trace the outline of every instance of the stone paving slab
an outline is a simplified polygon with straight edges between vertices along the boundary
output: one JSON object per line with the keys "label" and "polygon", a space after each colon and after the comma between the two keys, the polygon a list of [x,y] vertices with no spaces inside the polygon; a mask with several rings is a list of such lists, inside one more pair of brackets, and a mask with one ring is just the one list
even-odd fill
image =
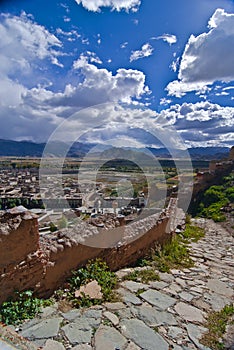
{"label": "stone paving slab", "polygon": [[96,350],[104,350],[102,349],[117,350],[115,349],[124,350],[126,347],[127,343],[127,339],[118,331],[114,328],[107,326],[101,325],[95,334],[94,339],[94,345]]}
{"label": "stone paving slab", "polygon": [[169,344],[156,332],[151,328],[145,325],[146,324],[142,321],[137,319],[133,319],[129,320],[123,320],[120,325],[123,334],[126,338],[130,339],[140,347],[140,348],[150,350],[160,349],[161,350],[168,350],[169,348]]}
{"label": "stone paving slab", "polygon": [[[43,313],[33,320],[27,321],[17,328],[18,333],[30,339],[34,339],[34,342],[44,350],[92,350],[138,350],[142,349],[147,350],[209,350],[200,343],[200,338],[204,332],[204,319],[207,311],[219,310],[226,305],[234,301],[233,296],[234,278],[232,265],[226,266],[234,259],[230,248],[234,246],[233,239],[227,231],[211,221],[204,220],[203,223],[206,227],[206,236],[199,241],[191,244],[190,248],[195,262],[195,266],[181,270],[173,269],[170,274],[166,273],[160,273],[161,280],[156,282],[143,283],[132,281],[121,281],[119,291],[122,297],[122,301],[104,304],[85,309],[73,309],[67,312],[61,312],[56,304],[51,307],[44,308]],[[118,276],[123,276],[135,269],[129,268],[118,272]]]}
{"label": "stone paving slab", "polygon": [[58,333],[60,324],[62,322],[63,318],[59,318],[45,319],[19,333],[24,337],[30,339],[43,339],[55,337]]}
{"label": "stone paving slab", "polygon": [[176,303],[176,299],[173,298],[165,294],[155,290],[151,290],[151,289],[147,291],[142,293],[140,296],[140,297],[152,305],[154,305],[157,309],[161,310],[165,310],[172,306]]}
{"label": "stone paving slab", "polygon": [[63,331],[66,337],[72,345],[75,345],[81,343],[89,343],[91,342],[92,334],[93,333],[91,327],[87,329],[80,329],[77,323],[71,323],[67,325],[66,324],[63,328],[62,326],[62,331]]}
{"label": "stone paving slab", "polygon": [[186,320],[186,321],[203,323],[205,314],[199,309],[193,306],[187,304],[183,302],[179,302],[175,307],[175,310],[182,318]]}
{"label": "stone paving slab", "polygon": [[143,321],[148,325],[152,327],[155,327],[161,325],[176,325],[177,321],[174,316],[170,313],[165,311],[159,311],[154,308],[151,306],[141,306],[133,309],[133,311],[136,317]]}

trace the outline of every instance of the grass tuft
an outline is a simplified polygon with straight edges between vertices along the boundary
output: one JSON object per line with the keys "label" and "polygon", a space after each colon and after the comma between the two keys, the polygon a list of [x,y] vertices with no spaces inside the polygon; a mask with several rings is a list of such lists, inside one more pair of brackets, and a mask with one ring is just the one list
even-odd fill
{"label": "grass tuft", "polygon": [[232,305],[226,305],[221,311],[217,312],[211,312],[207,315],[207,319],[205,325],[204,325],[207,329],[208,327],[208,332],[204,334],[200,341],[205,346],[209,347],[213,350],[221,350],[225,348],[225,346],[223,342],[223,334],[224,336],[226,330],[226,326],[230,323],[233,323],[234,310],[234,306]]}
{"label": "grass tuft", "polygon": [[160,279],[159,275],[155,271],[155,270],[151,268],[151,269],[142,270],[138,271],[136,270],[132,272],[131,272],[123,277],[123,280],[129,280],[137,282],[147,283],[151,281],[159,281]]}

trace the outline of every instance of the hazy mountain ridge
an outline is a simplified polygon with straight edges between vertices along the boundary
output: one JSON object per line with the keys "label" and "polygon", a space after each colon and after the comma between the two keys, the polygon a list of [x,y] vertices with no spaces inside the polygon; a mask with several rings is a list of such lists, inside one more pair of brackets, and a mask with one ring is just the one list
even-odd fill
{"label": "hazy mountain ridge", "polygon": [[[0,139],[0,156],[31,157],[41,157],[43,153],[46,143],[37,143],[30,141],[17,141]],[[216,159],[222,159],[228,157],[230,149],[227,147],[199,147],[187,149],[192,159],[201,159],[205,160]],[[82,157],[96,146],[95,144],[88,144],[76,142],[72,146],[69,150],[67,157]],[[64,143],[58,141],[50,144],[49,154],[58,156],[63,155],[64,151],[68,146]],[[149,148],[148,146],[147,150],[157,157],[164,158],[172,158],[170,152],[165,148]],[[119,158],[122,153],[123,149],[119,148],[112,147],[99,153],[104,157],[107,156],[107,159],[110,155],[112,159],[115,157]],[[187,152],[182,150],[176,150],[175,155],[179,157],[187,157]],[[134,151],[141,152],[145,152],[145,149],[131,149]],[[125,152],[125,159],[127,154],[132,152]],[[126,151],[130,151],[130,148],[126,148]]]}

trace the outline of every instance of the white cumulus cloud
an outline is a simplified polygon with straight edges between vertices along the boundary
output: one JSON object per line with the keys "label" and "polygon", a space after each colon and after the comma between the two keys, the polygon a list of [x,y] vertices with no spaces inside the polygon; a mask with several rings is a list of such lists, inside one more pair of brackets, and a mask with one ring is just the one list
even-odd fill
{"label": "white cumulus cloud", "polygon": [[156,37],[152,37],[151,40],[159,40],[161,39],[166,42],[170,45],[175,44],[177,41],[177,37],[175,35],[171,34],[164,34]]}
{"label": "white cumulus cloud", "polygon": [[23,72],[28,71],[31,67],[31,62],[32,60],[36,61],[45,59],[49,59],[54,65],[61,65],[58,60],[58,56],[62,55],[59,50],[63,45],[57,37],[49,32],[42,26],[34,22],[24,12],[20,16],[14,16],[3,14],[1,15],[0,32],[0,71],[7,74],[19,70]]}
{"label": "white cumulus cloud", "polygon": [[146,57],[148,57],[152,55],[154,50],[152,46],[148,43],[145,43],[140,50],[132,51],[130,58],[130,62]]}
{"label": "white cumulus cloud", "polygon": [[127,12],[131,10],[131,11],[136,12],[141,4],[141,0],[75,0],[78,5],[82,4],[83,7],[90,11],[96,12],[100,12],[102,7],[109,7],[113,10],[119,11],[123,10],[127,11]]}
{"label": "white cumulus cloud", "polygon": [[174,95],[178,97],[185,95],[189,91],[195,91],[212,84],[216,81],[230,82],[230,81],[234,80],[234,67],[233,63],[234,51],[234,14],[228,14],[222,9],[217,9],[209,21],[208,26],[209,31],[207,33],[203,33],[197,36],[191,35],[185,48],[181,61],[178,76],[178,80],[168,84],[167,89],[170,95]]}
{"label": "white cumulus cloud", "polygon": [[[0,137],[12,139],[31,139],[39,141],[45,140],[60,122],[75,112],[85,107],[104,102],[115,102],[140,104],[142,97],[150,92],[145,83],[145,74],[137,70],[120,68],[114,73],[105,69],[100,69],[95,65],[103,63],[95,52],[87,51],[74,62],[69,74],[74,75],[71,84],[64,82],[64,88],[56,88],[56,76],[50,75],[52,65],[61,65],[60,58],[63,54],[61,41],[44,27],[35,23],[31,16],[22,12],[21,16],[2,15],[0,27],[0,76],[1,80],[0,93],[0,118],[1,124]],[[75,32],[65,32],[58,28],[57,35],[70,38],[80,35]]]}
{"label": "white cumulus cloud", "polygon": [[214,146],[232,146],[234,142],[234,107],[225,107],[205,101],[206,102],[190,103],[183,103],[182,105],[176,104],[167,109],[162,111],[159,116],[168,122],[168,125],[173,125],[181,135],[188,147]]}
{"label": "white cumulus cloud", "polygon": [[[38,141],[45,141],[58,125],[74,113],[86,107],[108,102],[112,105],[115,103],[131,103],[139,105],[142,97],[150,92],[148,87],[145,84],[145,75],[141,72],[136,70],[130,69],[119,68],[115,74],[110,71],[96,67],[90,60],[97,57],[91,52],[85,55],[81,55],[80,58],[73,63],[73,71],[78,76],[77,83],[67,84],[62,92],[52,91],[50,83],[46,87],[40,86],[36,86],[30,89],[20,84],[9,79],[2,80],[0,91],[1,98],[0,109],[1,130],[0,137],[12,139],[32,139]],[[80,121],[73,120],[74,124],[69,124],[69,129],[66,135],[68,140],[71,132],[76,132],[82,128],[91,128],[100,116],[92,115],[86,116]]]}
{"label": "white cumulus cloud", "polygon": [[81,54],[80,58],[73,63],[73,68],[79,71],[83,78],[83,82],[75,86],[67,85],[63,93],[58,93],[55,98],[60,105],[71,103],[77,106],[82,107],[100,103],[118,101],[130,103],[135,99],[138,99],[145,94],[149,93],[149,89],[145,84],[145,75],[141,71],[130,69],[119,68],[115,75],[110,71],[104,68],[100,69],[93,64],[88,62],[88,58]]}

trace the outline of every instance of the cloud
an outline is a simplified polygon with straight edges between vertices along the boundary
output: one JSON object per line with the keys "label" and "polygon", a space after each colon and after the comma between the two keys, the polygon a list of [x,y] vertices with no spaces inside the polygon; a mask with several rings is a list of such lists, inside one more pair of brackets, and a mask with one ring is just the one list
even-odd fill
{"label": "cloud", "polygon": [[124,10],[127,12],[131,11],[135,12],[139,10],[138,9],[141,3],[141,0],[75,0],[78,5],[82,4],[83,7],[90,11],[96,12],[100,12],[102,7],[109,7],[113,10],[119,11]]}
{"label": "cloud", "polygon": [[123,49],[126,48],[128,44],[127,40],[126,42],[123,43],[119,46]]}
{"label": "cloud", "polygon": [[161,98],[160,101],[160,105],[167,105],[171,103],[172,101],[172,100],[164,98]]}
{"label": "cloud", "polygon": [[62,37],[69,38],[66,40],[71,41],[75,41],[76,39],[81,37],[81,35],[75,30],[74,29],[68,32],[64,31],[60,28],[57,28],[56,31],[57,35]]}
{"label": "cloud", "polygon": [[137,60],[142,58],[151,56],[153,53],[153,47],[148,43],[147,43],[142,46],[141,50],[132,51],[130,58],[130,62]]}
{"label": "cloud", "polygon": [[81,55],[82,58],[87,59],[87,61],[89,61],[91,63],[101,64],[103,63],[99,57],[97,56],[95,52],[87,51],[86,52],[86,53]]}
{"label": "cloud", "polygon": [[[1,80],[0,93],[0,101],[1,137],[12,139],[31,139],[35,141],[45,141],[58,125],[69,118],[74,113],[79,111],[77,119],[73,118],[63,130],[61,134],[61,139],[66,136],[68,141],[71,134],[91,128],[99,121],[106,125],[105,136],[114,129],[114,123],[122,123],[127,125],[131,128],[124,134],[128,144],[131,136],[137,136],[137,142],[133,141],[140,146],[141,144],[153,145],[153,141],[147,133],[138,133],[135,129],[147,126],[149,131],[158,123],[167,127],[174,126],[185,139],[187,145],[231,145],[233,141],[234,117],[234,108],[221,106],[207,102],[194,104],[190,103],[172,106],[158,113],[147,108],[140,110],[141,105],[150,92],[145,82],[146,78],[143,72],[139,70],[120,68],[115,72],[97,66],[102,63],[95,52],[87,51],[74,61],[69,73],[72,79],[70,84],[66,83],[66,78],[63,86],[52,85],[50,74],[52,65],[61,65],[60,58],[63,54],[62,49],[62,43],[58,38],[43,27],[34,22],[30,16],[23,14],[19,16],[2,15],[0,27],[0,76]],[[202,82],[185,82],[187,91],[192,88],[199,89],[205,93],[210,88]],[[148,49],[154,50],[149,44],[144,44],[141,50],[134,52],[136,59],[147,56]],[[56,35],[62,38],[75,38],[79,34],[75,31],[67,32],[58,29]],[[175,93],[184,93],[183,89],[179,90],[177,80],[174,84]],[[159,102],[163,105],[171,103],[170,99],[163,99]],[[99,111],[95,106],[101,103],[108,103]],[[231,86],[223,88],[224,93],[231,92]],[[37,79],[40,74],[40,82],[46,81],[47,85],[39,84]],[[217,26],[214,30],[221,24],[216,19]],[[86,110],[81,109],[90,106],[94,106]],[[117,126],[117,138],[120,131]],[[56,83],[56,74],[53,78]],[[135,109],[131,106],[135,104]]]}
{"label": "cloud", "polygon": [[32,64],[30,63],[34,60],[34,64],[40,60],[49,59],[53,65],[61,65],[58,60],[58,58],[61,54],[60,49],[63,45],[56,36],[48,32],[44,27],[33,22],[27,14],[23,13],[19,16],[12,16],[8,14],[4,14],[0,15],[1,19],[0,30],[0,72],[6,74],[13,73],[16,71],[26,72],[30,71]]}
{"label": "cloud", "polygon": [[172,63],[170,66],[170,68],[174,71],[172,72],[176,72],[178,68],[180,59],[178,56]]}
{"label": "cloud", "polygon": [[[28,106],[25,102],[25,98],[31,86],[40,82],[46,82],[48,87],[52,85],[48,78],[44,73],[48,74],[47,68],[52,65],[63,66],[58,58],[62,55],[62,45],[61,41],[44,27],[34,22],[31,15],[28,15],[23,12],[20,16],[13,16],[9,14],[1,14],[0,33],[0,77],[1,81],[0,92],[0,109],[1,131],[1,137],[6,138],[31,138],[36,134],[36,130],[43,132],[47,129],[50,130],[50,125],[46,121],[51,120],[51,116],[45,112],[45,106],[41,110],[33,107],[35,106]],[[44,135],[49,135],[47,130]]]}
{"label": "cloud", "polygon": [[163,118],[169,125],[173,125],[177,130],[185,141],[188,147],[213,146],[230,146],[234,144],[234,138],[232,133],[234,129],[234,107],[223,107],[217,104],[213,104],[209,102],[199,102],[197,103],[183,103],[182,105],[176,104],[165,110],[160,113],[159,118]]}
{"label": "cloud", "polygon": [[163,35],[155,37],[152,37],[151,40],[159,40],[161,39],[166,42],[170,45],[175,44],[177,41],[177,37],[175,35],[171,34],[163,34]]}
{"label": "cloud", "polygon": [[[33,139],[39,141],[44,141],[59,123],[81,108],[104,102],[122,102],[140,104],[142,97],[150,92],[145,83],[145,74],[137,70],[120,68],[114,74],[106,69],[100,69],[95,65],[103,62],[93,51],[87,51],[77,60],[73,63],[73,67],[68,73],[73,75],[72,83],[65,85],[64,89],[59,91],[50,79],[52,65],[61,65],[59,59],[62,54],[62,43],[58,38],[43,27],[34,22],[31,17],[23,12],[21,16],[2,15],[0,27],[0,76],[1,80],[0,93],[0,101],[1,137],[15,139]],[[74,31],[66,32],[58,28],[57,35],[66,38],[72,38],[80,35]],[[51,76],[52,80],[56,81],[56,76]]]}
{"label": "cloud", "polygon": [[212,84],[216,81],[229,82],[234,80],[234,67],[233,63],[234,51],[234,14],[228,14],[222,9],[217,9],[209,21],[208,26],[209,31],[207,33],[203,33],[197,36],[191,35],[185,48],[181,61],[178,76],[178,80],[172,82],[168,84],[167,88],[169,95],[180,97],[186,94],[187,92],[200,90],[205,87]]}
{"label": "cloud", "polygon": [[[96,61],[96,56],[93,52],[88,52],[73,63],[73,72],[77,77],[77,84],[67,84],[62,92],[52,91],[49,83],[47,87],[37,86],[29,89],[22,85],[7,78],[1,82],[0,94],[1,96],[0,110],[1,128],[1,133],[0,137],[12,139],[31,139],[37,141],[45,141],[56,127],[73,114],[83,108],[103,103],[109,102],[112,107],[114,103],[134,103],[139,105],[142,97],[148,94],[149,90],[145,83],[145,75],[141,72],[136,70],[119,68],[115,74],[105,69],[101,69],[95,66],[91,61],[94,57]],[[63,130],[68,140],[71,133],[90,128],[98,121],[99,116],[104,123],[103,115],[93,115],[84,115],[82,120],[76,120],[69,124],[69,130]],[[105,107],[106,119],[111,121],[111,117]],[[119,114],[115,117],[118,118]]]}
{"label": "cloud", "polygon": [[54,94],[53,99],[47,102],[53,104],[66,106],[69,105],[80,107],[85,107],[99,103],[119,101],[122,102],[131,103],[140,99],[144,95],[150,93],[149,89],[145,84],[145,76],[141,71],[121,68],[117,70],[116,74],[114,75],[106,69],[99,69],[93,64],[88,62],[88,58],[81,54],[80,58],[73,63],[73,68],[82,76],[83,81],[76,86],[67,85],[63,93]]}

